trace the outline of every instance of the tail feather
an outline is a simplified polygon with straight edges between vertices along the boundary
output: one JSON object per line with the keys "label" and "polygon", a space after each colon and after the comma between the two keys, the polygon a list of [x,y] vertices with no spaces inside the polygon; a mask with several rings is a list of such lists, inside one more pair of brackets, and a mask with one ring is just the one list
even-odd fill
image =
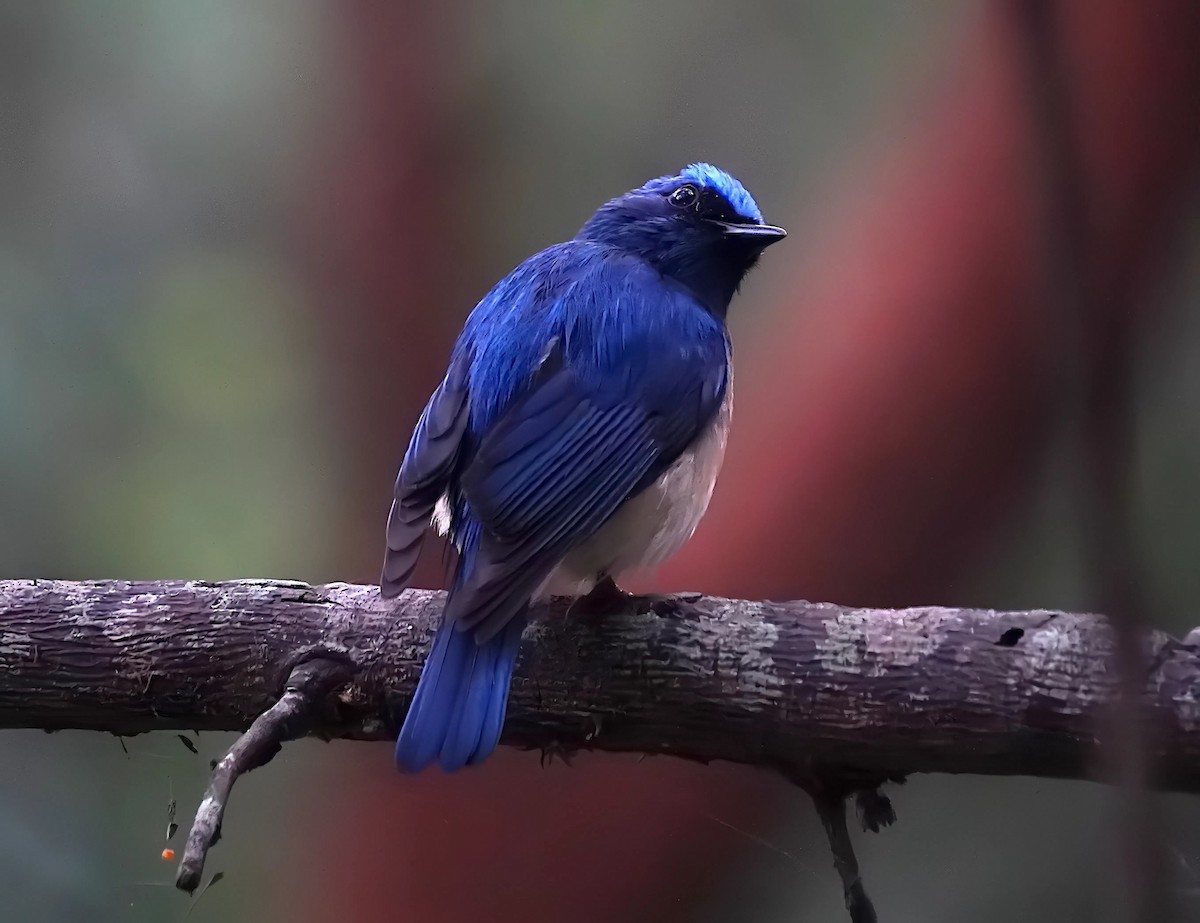
{"label": "tail feather", "polygon": [[456,630],[454,625],[443,624],[438,630],[396,745],[396,764],[402,771],[418,772],[436,759],[445,771],[453,771],[481,761],[496,748],[502,731],[510,683],[526,615],[522,611],[497,635],[479,645],[473,633]]}
{"label": "tail feather", "polygon": [[[493,751],[498,744],[504,722],[509,688],[516,656],[526,618],[523,611],[518,618],[519,626],[514,629],[510,624],[502,634],[493,640],[493,644],[503,638],[505,646],[492,671],[492,694],[487,701],[487,710],[482,726],[479,745],[475,751],[481,755],[471,761],[476,762],[485,755]],[[514,633],[516,637],[509,637],[510,632]]]}

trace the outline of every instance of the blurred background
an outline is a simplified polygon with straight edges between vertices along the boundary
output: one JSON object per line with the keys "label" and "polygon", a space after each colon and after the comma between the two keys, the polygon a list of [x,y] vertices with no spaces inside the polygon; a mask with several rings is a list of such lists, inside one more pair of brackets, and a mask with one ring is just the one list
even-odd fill
{"label": "blurred background", "polygon": [[[657,588],[870,605],[1095,608],[1080,489],[1078,374],[1117,379],[1132,422],[1124,452],[1139,605],[1144,619],[1180,635],[1200,621],[1200,199],[1200,5],[1191,0],[1076,0],[1052,6],[1079,200],[1078,256],[1093,295],[1074,316],[1045,281],[1059,267],[1027,40],[1015,3],[918,0],[733,3],[391,3],[351,0],[0,3],[0,577],[375,580],[391,483],[409,433],[469,309],[516,261],[571,234],[602,200],[700,158],[731,169],[792,237],[767,255],[732,308],[739,405],[724,475],[696,539],[652,581]],[[209,870],[226,874],[191,910],[190,921],[841,921],[841,888],[808,798],[772,776],[749,768],[582,754],[570,769],[505,749],[477,772],[403,780],[393,773],[388,745],[300,742],[239,785]],[[190,912],[160,852],[172,798],[185,830],[225,735],[203,735],[194,756],[173,735],[0,734],[0,892],[7,921],[172,921]],[[1108,920],[1113,902],[1115,798],[1091,782],[922,776],[891,792],[901,821],[878,836],[855,835],[868,888],[887,922]],[[1181,919],[1200,920],[1200,808],[1182,796],[1164,796],[1167,881]]]}

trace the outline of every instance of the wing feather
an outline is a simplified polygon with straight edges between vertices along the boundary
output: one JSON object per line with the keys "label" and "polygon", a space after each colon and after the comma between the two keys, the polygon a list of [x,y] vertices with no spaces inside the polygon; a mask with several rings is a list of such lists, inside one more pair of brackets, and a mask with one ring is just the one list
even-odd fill
{"label": "wing feather", "polygon": [[393,499],[386,530],[387,547],[381,577],[381,593],[385,598],[397,595],[407,586],[417,563],[427,527],[437,501],[448,489],[461,448],[469,417],[466,362],[459,361],[454,363],[426,406],[411,439],[395,483]]}

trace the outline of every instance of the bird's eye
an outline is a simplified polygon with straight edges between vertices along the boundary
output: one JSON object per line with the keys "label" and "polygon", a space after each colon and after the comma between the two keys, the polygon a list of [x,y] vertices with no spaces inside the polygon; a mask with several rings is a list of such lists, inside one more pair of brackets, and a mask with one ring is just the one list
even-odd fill
{"label": "bird's eye", "polygon": [[687,208],[693,205],[696,201],[698,194],[695,186],[687,184],[675,189],[668,198],[671,205],[677,208]]}

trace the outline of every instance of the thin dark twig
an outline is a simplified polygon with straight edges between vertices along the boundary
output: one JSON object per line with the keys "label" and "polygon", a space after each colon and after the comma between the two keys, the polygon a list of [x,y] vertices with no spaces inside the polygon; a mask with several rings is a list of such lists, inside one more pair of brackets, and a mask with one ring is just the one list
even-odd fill
{"label": "thin dark twig", "polygon": [[813,801],[827,836],[835,865],[843,886],[845,904],[851,923],[877,923],[877,915],[863,883],[857,859],[847,826],[847,800],[851,795],[855,797],[863,829],[875,832],[895,822],[896,816],[889,798],[880,791],[880,786],[890,781],[902,784],[903,778],[866,772],[845,766],[834,766],[811,763],[804,767],[788,767],[780,769],[784,777],[808,793]]}
{"label": "thin dark twig", "polygon": [[1114,657],[1119,691],[1114,704],[1106,751],[1122,789],[1120,844],[1130,919],[1139,923],[1159,923],[1169,918],[1168,895],[1163,885],[1165,861],[1154,803],[1149,793],[1151,749],[1143,699],[1147,637],[1137,597],[1136,559],[1129,505],[1129,456],[1132,440],[1130,396],[1131,358],[1114,307],[1101,291],[1094,262],[1088,259],[1088,202],[1082,153],[1073,130],[1071,98],[1060,30],[1055,20],[1059,5],[1036,0],[1023,0],[1015,5],[1028,79],[1028,93],[1034,119],[1037,164],[1040,173],[1045,238],[1047,302],[1056,307],[1058,366],[1064,373],[1064,425],[1076,431],[1081,470],[1087,473],[1079,500],[1085,537],[1085,568],[1100,610],[1107,613],[1115,631]]}
{"label": "thin dark twig", "polygon": [[199,886],[207,853],[220,837],[222,819],[231,790],[239,776],[269,762],[279,751],[283,742],[303,736],[309,728],[313,716],[328,693],[349,678],[351,668],[344,662],[321,658],[302,662],[292,670],[282,696],[276,704],[259,716],[214,766],[210,783],[199,807],[185,846],[176,877],[176,887],[191,893]]}
{"label": "thin dark twig", "polygon": [[857,860],[847,827],[846,812],[846,799],[841,794],[809,791],[826,833],[834,859],[834,863],[843,885],[845,904],[852,923],[877,923],[877,915],[863,885]]}

